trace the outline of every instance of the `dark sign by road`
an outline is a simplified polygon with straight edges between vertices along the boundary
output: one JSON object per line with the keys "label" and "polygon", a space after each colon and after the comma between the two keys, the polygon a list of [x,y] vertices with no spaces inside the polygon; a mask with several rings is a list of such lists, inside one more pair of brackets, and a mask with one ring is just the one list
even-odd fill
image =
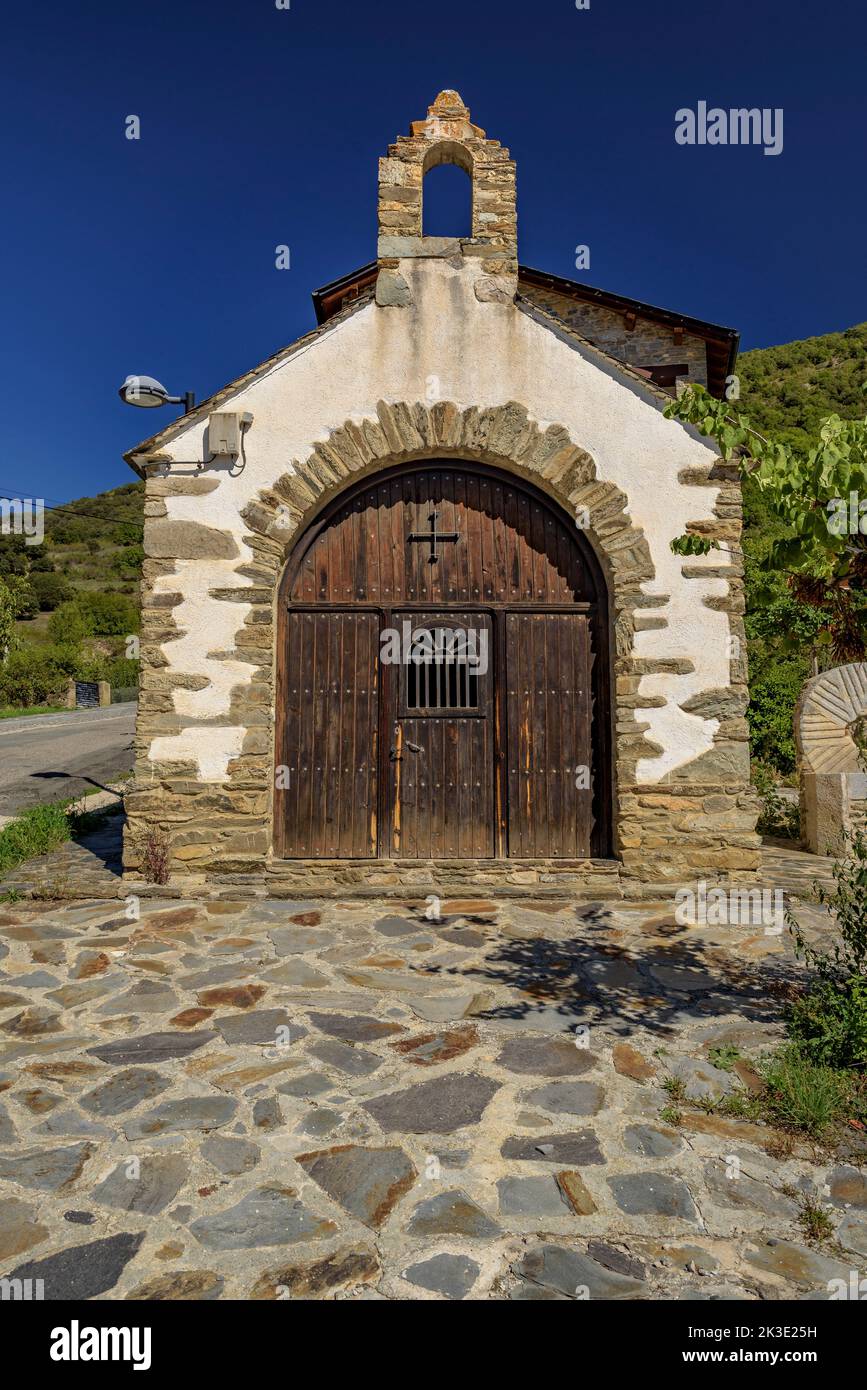
{"label": "dark sign by road", "polygon": [[75,682],[76,708],[90,708],[99,706],[99,690],[97,682]]}

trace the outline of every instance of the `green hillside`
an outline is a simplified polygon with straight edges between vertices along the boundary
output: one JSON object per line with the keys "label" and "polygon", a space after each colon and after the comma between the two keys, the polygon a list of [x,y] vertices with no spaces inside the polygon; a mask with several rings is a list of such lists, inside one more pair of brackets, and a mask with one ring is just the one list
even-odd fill
{"label": "green hillside", "polygon": [[820,420],[834,412],[845,418],[857,418],[864,415],[866,408],[862,385],[867,378],[867,322],[843,331],[744,353],[739,357],[736,370],[740,380],[740,408],[760,432],[773,435],[800,450],[807,449],[816,436]]}
{"label": "green hillside", "polygon": [[55,573],[60,573],[74,589],[101,588],[134,596],[137,603],[142,550],[144,495],[144,483],[134,482],[108,492],[70,502],[46,512],[46,552]]}
{"label": "green hillside", "polygon": [[137,661],[130,658],[130,641],[139,627],[139,587],[142,558],[144,484],[135,482],[93,497],[84,497],[45,511],[45,536],[41,545],[29,545],[21,535],[0,535],[0,579],[14,587],[17,620],[9,637],[9,653],[0,667],[0,707],[53,702],[62,695],[69,678],[108,679],[114,686],[131,687],[137,684]]}
{"label": "green hillside", "polygon": [[124,593],[137,602],[142,550],[144,484],[134,482],[112,491],[71,501],[45,512],[45,539],[41,545],[28,545],[23,537],[0,535],[0,576],[16,575],[27,580],[32,595],[23,615],[27,622],[36,614],[52,612],[64,598],[74,597],[76,592],[91,590]]}

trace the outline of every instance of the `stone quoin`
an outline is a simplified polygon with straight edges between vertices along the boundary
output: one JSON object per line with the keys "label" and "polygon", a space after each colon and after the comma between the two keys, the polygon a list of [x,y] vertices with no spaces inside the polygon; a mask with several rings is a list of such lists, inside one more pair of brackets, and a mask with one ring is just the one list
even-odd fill
{"label": "stone quoin", "polygon": [[[710,443],[662,413],[679,382],[698,381],[721,396],[738,350],[734,331],[525,267],[518,262],[515,166],[506,149],[475,125],[457,92],[445,91],[380,162],[377,260],[314,293],[318,326],[125,456],[146,481],[140,697],[133,787],[127,798],[126,874],[140,879],[143,842],[156,830],[168,847],[173,885],[207,891],[228,884],[251,893],[416,892],[476,884],[507,891],[639,892],[639,886],[749,878],[758,862],[754,799],[749,784],[740,488],[735,467],[721,462]],[[378,660],[381,633],[407,621],[434,633],[445,625],[485,639],[492,659],[475,672],[454,653],[386,665]],[[425,175],[441,162],[462,167],[472,184],[471,236],[427,237],[422,222]],[[677,557],[670,542],[688,530],[716,542],[708,556]],[[216,453],[227,437],[241,440],[233,454]]]}

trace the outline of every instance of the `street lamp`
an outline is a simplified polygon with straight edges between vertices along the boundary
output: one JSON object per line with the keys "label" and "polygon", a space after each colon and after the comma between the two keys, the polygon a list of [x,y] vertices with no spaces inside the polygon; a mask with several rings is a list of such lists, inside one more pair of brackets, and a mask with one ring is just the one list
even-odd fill
{"label": "street lamp", "polygon": [[172,397],[161,383],[152,377],[139,375],[128,375],[119,391],[120,398],[127,404],[143,408],[156,408],[167,404],[184,405],[184,413],[188,413],[195,407],[195,394],[187,391],[183,396]]}

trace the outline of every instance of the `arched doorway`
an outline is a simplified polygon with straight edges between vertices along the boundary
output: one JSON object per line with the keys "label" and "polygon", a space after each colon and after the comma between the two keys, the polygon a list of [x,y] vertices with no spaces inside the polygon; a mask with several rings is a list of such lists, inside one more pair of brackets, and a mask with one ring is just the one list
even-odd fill
{"label": "arched doorway", "polygon": [[276,723],[275,855],[287,859],[586,859],[610,854],[611,796],[607,593],[602,571],[585,536],[547,496],[527,482],[486,465],[443,460],[406,464],[377,474],[342,493],[297,541],[279,590]]}

